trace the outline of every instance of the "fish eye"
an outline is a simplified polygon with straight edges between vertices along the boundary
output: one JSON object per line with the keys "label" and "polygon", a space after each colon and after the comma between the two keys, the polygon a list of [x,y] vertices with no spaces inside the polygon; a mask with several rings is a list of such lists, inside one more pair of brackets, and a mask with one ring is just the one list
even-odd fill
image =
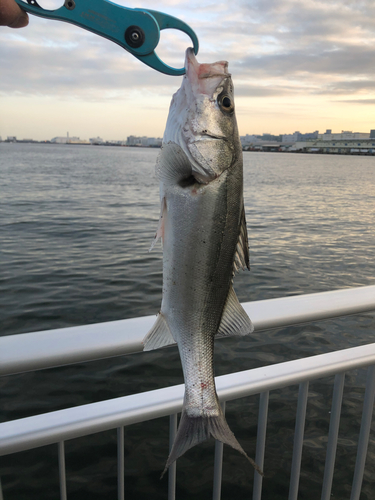
{"label": "fish eye", "polygon": [[228,113],[234,112],[233,111],[234,109],[234,105],[232,99],[227,95],[223,95],[219,100],[219,105],[222,110]]}
{"label": "fish eye", "polygon": [[222,101],[222,103],[223,107],[228,108],[232,107],[231,106],[231,100],[226,95]]}

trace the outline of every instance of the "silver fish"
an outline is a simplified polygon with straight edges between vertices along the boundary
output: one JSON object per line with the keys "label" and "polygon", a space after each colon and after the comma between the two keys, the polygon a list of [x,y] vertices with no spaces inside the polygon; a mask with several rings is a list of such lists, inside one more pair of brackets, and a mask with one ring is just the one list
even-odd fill
{"label": "silver fish", "polygon": [[238,300],[232,285],[234,273],[240,269],[249,268],[249,253],[243,197],[243,173],[242,150],[234,110],[233,86],[227,62],[222,61],[211,64],[198,64],[192,49],[187,49],[185,62],[186,72],[181,86],[172,99],[161,151],[157,161],[156,172],[160,182],[161,211],[159,224],[154,243],[161,237],[163,245],[163,293],[161,309],[154,326],[144,339],[144,350],[151,350],[177,342],[185,379],[185,398],[177,435],[163,472],[188,449],[212,436],[216,439],[228,444],[246,456],[256,469],[261,472],[254,462],[248,457],[229,428],[221,409],[215,387],[213,361],[215,337],[236,335],[243,336],[253,332],[253,325]]}

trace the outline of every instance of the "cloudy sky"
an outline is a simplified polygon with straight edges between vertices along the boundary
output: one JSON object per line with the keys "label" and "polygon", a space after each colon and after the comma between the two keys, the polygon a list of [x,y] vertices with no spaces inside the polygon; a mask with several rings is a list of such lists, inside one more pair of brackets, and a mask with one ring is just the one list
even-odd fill
{"label": "cloudy sky", "polygon": [[[233,0],[224,2],[212,0],[141,0],[116,0],[122,5],[162,11],[182,19],[196,31],[200,42],[198,62],[213,62],[217,60],[228,60],[235,87],[237,117],[241,134],[286,133],[331,129],[336,132],[347,130],[366,132],[375,128],[375,0]],[[162,136],[171,96],[180,85],[181,78],[163,75],[147,67],[117,45],[87,31],[65,23],[31,16],[28,28],[16,30],[0,26],[0,136],[15,135],[19,138],[48,139],[68,133],[86,139],[99,136],[105,139],[123,140],[129,135]],[[156,53],[171,66],[181,67],[189,40],[187,36],[171,30],[164,31]],[[62,4],[62,0],[37,0],[44,8],[56,8]]]}

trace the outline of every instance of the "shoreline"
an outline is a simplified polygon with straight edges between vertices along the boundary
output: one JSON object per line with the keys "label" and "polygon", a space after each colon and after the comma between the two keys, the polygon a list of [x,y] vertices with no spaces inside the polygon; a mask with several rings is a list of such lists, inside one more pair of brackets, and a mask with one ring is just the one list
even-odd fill
{"label": "shoreline", "polygon": [[375,156],[375,150],[372,152],[342,152],[318,151],[284,150],[255,150],[243,149],[243,152],[256,153],[256,152],[269,153],[288,153],[295,154],[318,155],[327,155],[348,156]]}
{"label": "shoreline", "polygon": [[[335,151],[324,151],[322,147],[320,151],[316,151],[283,149],[268,146],[267,149],[254,149],[242,148],[242,152],[257,153],[255,152],[270,153],[284,153],[318,155],[323,155],[356,156],[375,156],[375,149],[368,151],[345,151],[341,152]],[[107,142],[103,143],[78,143],[74,142],[64,143],[54,143],[50,141],[9,141],[5,140],[0,142],[0,144],[30,144],[62,146],[95,146],[132,148],[141,149],[159,149],[162,147],[152,145],[148,146],[136,145],[128,145],[124,144]]]}

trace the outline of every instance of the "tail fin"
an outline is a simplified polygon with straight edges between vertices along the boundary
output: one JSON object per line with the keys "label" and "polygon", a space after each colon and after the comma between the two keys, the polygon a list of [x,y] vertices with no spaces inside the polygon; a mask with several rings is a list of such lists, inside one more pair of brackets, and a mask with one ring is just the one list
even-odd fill
{"label": "tail fin", "polygon": [[183,409],[177,434],[163,472],[161,478],[164,475],[170,465],[192,447],[206,440],[211,436],[215,439],[229,445],[244,455],[258,473],[263,476],[263,473],[256,463],[248,456],[239,443],[230,429],[220,408],[220,415],[213,417],[206,416],[192,417],[188,416]]}

